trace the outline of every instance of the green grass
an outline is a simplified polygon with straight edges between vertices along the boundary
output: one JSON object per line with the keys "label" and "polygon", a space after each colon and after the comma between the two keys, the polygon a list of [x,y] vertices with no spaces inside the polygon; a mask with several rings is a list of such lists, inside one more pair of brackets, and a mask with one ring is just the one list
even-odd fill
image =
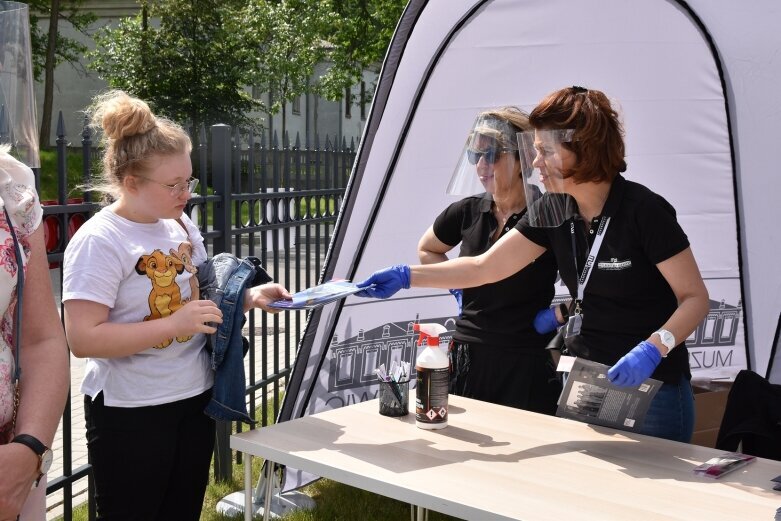
{"label": "green grass", "polygon": [[[58,196],[57,163],[57,153],[53,150],[44,150],[40,152],[41,166],[40,192],[39,196],[41,201],[52,200],[56,200]],[[75,151],[69,150],[66,155],[67,189],[67,198],[82,197],[83,192],[74,188],[83,184],[82,171],[82,156],[81,151]]]}

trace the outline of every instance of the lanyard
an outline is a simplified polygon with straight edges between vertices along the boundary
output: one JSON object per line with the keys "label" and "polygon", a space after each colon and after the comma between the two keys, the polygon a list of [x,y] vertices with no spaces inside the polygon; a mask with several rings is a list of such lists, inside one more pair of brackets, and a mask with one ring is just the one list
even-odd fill
{"label": "lanyard", "polygon": [[[591,275],[592,269],[608,227],[611,217],[603,216],[600,221],[595,239],[589,251],[587,259],[582,272],[578,280],[577,295],[574,312],[579,315],[581,312],[581,306],[584,296],[584,291]],[[573,218],[570,223],[571,238],[576,276],[578,272],[576,243],[575,240],[575,221]]]}

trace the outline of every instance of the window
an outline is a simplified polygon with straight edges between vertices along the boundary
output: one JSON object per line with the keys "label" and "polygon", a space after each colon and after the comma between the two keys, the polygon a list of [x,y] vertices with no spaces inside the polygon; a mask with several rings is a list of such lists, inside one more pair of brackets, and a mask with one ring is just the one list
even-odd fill
{"label": "window", "polygon": [[366,120],[366,85],[365,81],[361,81],[360,88],[360,114],[361,120]]}
{"label": "window", "polygon": [[351,91],[349,87],[345,89],[345,118],[351,118],[351,110],[352,106],[351,101]]}
{"label": "window", "polygon": [[296,115],[300,115],[301,113],[301,97],[300,95],[295,97],[292,101],[292,113]]}

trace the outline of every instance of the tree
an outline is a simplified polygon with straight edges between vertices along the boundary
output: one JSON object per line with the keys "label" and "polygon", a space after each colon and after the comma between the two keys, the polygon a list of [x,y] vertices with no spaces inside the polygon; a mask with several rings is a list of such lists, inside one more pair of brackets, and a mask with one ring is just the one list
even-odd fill
{"label": "tree", "polygon": [[[122,20],[116,27],[103,29],[95,37],[97,49],[89,54],[92,68],[113,87],[124,89],[152,102],[158,112],[178,120],[190,120],[193,124],[222,122],[245,126],[257,126],[248,115],[253,110],[264,110],[271,114],[283,110],[283,134],[286,127],[285,105],[305,92],[321,92],[331,99],[341,98],[345,89],[361,80],[362,69],[381,61],[405,4],[405,0],[226,0],[216,3],[210,0],[143,0],[140,14]],[[271,101],[267,104],[253,98],[245,89],[250,86],[272,93]],[[334,64],[322,78],[312,78],[316,65],[327,58]],[[146,20],[160,21],[153,28]]]}
{"label": "tree", "polygon": [[[104,28],[95,37],[97,48],[88,56],[92,60],[89,66],[113,87],[123,89],[151,102],[157,112],[177,121],[189,121],[196,130],[200,124],[226,123],[236,126],[255,126],[248,112],[264,108],[262,104],[245,91],[256,66],[256,57],[247,52],[241,28],[244,21],[237,17],[244,0],[224,0],[216,3],[211,0],[164,0],[155,2],[142,1],[142,10],[135,16],[123,19],[116,28]],[[160,21],[154,27],[148,20]]]}
{"label": "tree", "polygon": [[322,35],[334,21],[333,13],[321,7],[318,2],[309,0],[282,0],[278,2],[270,2],[263,0],[252,0],[241,12],[240,17],[244,22],[248,52],[256,57],[256,68],[252,78],[252,85],[271,94],[272,102],[266,107],[270,115],[282,111],[282,135],[286,130],[286,104],[299,96],[311,90],[310,79],[317,64],[324,59],[327,49],[322,43]]}
{"label": "tree", "polygon": [[[33,68],[35,80],[40,82],[43,75],[44,89],[44,98],[39,139],[40,147],[48,147],[50,142],[54,77],[54,69],[61,63],[68,63],[78,70],[82,70],[80,63],[81,56],[87,51],[87,47],[78,41],[59,35],[60,20],[67,21],[76,30],[86,35],[88,28],[96,19],[93,13],[80,10],[84,0],[29,0]],[[38,27],[39,19],[49,19],[49,28],[45,35]]]}
{"label": "tree", "polygon": [[396,25],[402,14],[407,0],[328,0],[333,22],[322,35],[323,39],[332,45],[328,58],[333,64],[318,83],[318,90],[326,97],[333,100],[342,98],[346,89],[362,80],[362,71],[382,61],[392,38]]}

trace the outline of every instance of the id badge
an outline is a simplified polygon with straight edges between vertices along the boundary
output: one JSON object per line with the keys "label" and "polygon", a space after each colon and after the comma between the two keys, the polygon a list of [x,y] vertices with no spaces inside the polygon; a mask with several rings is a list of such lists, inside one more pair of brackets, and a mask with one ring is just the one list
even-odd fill
{"label": "id badge", "polygon": [[570,316],[566,325],[566,330],[565,337],[569,337],[579,335],[581,330],[582,322],[582,314],[575,314]]}

